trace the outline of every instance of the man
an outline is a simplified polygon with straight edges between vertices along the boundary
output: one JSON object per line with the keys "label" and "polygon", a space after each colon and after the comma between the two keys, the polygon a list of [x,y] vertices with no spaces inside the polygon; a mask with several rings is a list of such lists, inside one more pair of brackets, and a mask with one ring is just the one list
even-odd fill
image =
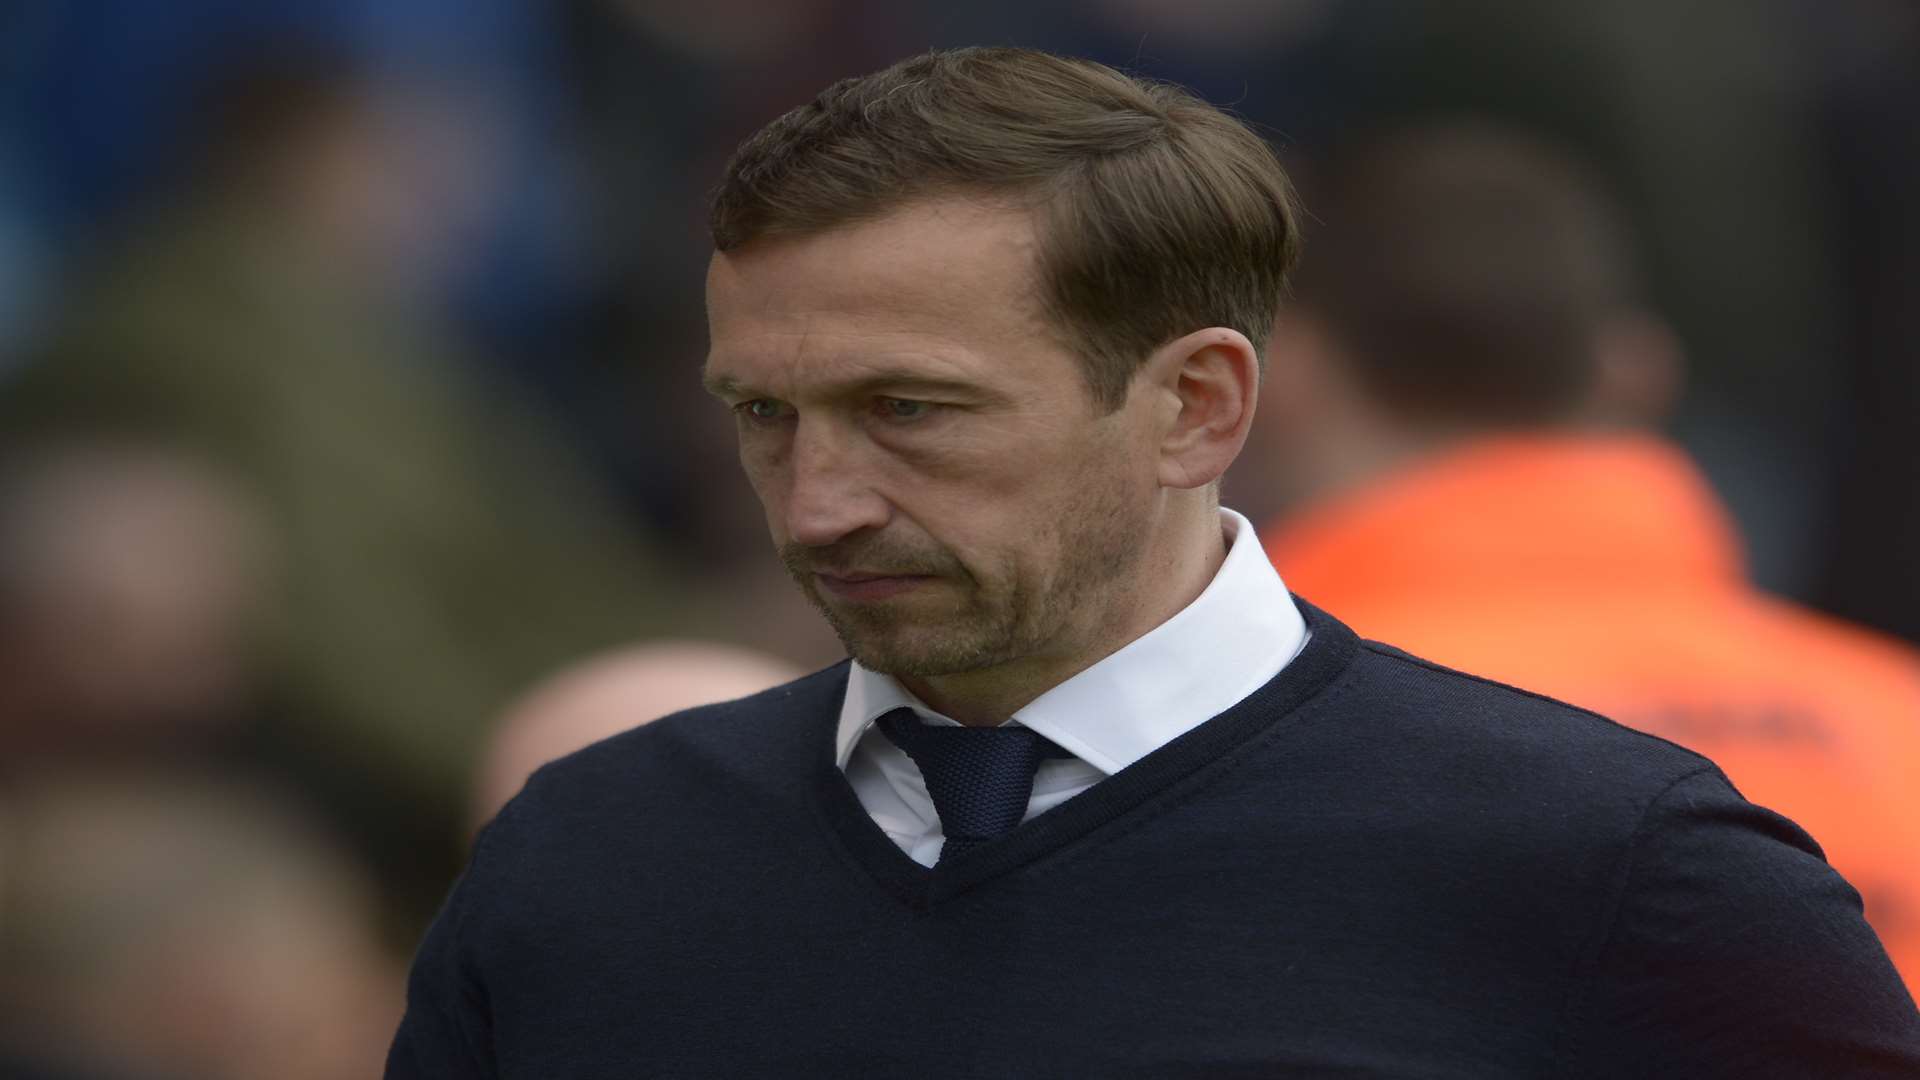
{"label": "man", "polygon": [[1865,912],[1911,987],[1920,976],[1920,661],[1912,651],[1758,593],[1745,580],[1729,518],[1681,451],[1641,430],[1656,421],[1676,379],[1678,346],[1639,300],[1622,224],[1597,184],[1553,149],[1487,127],[1455,125],[1402,132],[1352,153],[1325,178],[1315,258],[1298,275],[1263,401],[1255,457],[1235,478],[1271,487],[1295,505],[1263,535],[1288,583],[1365,633],[1451,665],[1571,701],[1710,755],[1747,797],[1804,825],[1865,899]]}
{"label": "man", "polygon": [[738,416],[741,456],[788,568],[841,634],[853,660],[748,699],[671,716],[545,767],[495,820],[419,954],[389,1076],[1201,1076],[1297,1074],[1524,1076],[1900,1075],[1920,1067],[1920,1021],[1845,885],[1796,826],[1743,802],[1705,759],[1590,715],[1362,643],[1334,618],[1291,602],[1244,518],[1218,508],[1214,488],[1248,433],[1265,339],[1298,236],[1292,195],[1269,149],[1244,127],[1175,88],[1142,84],[1100,66],[1012,49],[926,55],[833,87],[746,142],[714,201],[707,383]]}

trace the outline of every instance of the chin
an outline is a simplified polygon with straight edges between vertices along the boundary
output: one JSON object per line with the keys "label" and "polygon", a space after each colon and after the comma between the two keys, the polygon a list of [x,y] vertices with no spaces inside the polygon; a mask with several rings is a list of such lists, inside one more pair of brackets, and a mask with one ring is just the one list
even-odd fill
{"label": "chin", "polygon": [[974,647],[974,643],[943,636],[938,629],[928,634],[899,633],[887,634],[874,633],[852,635],[842,632],[840,636],[850,655],[868,669],[898,677],[928,678],[962,674],[991,667],[1006,660],[997,651]]}

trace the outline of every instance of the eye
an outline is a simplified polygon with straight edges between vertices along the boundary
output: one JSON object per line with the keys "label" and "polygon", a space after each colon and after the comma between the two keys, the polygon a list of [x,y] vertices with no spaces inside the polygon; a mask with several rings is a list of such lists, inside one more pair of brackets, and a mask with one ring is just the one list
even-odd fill
{"label": "eye", "polygon": [[757,423],[769,423],[783,418],[788,412],[788,406],[778,400],[762,398],[744,401],[732,406],[736,415],[747,421]]}
{"label": "eye", "polygon": [[921,419],[932,412],[936,406],[932,403],[915,400],[883,397],[877,400],[878,408],[883,417],[890,420],[909,421]]}

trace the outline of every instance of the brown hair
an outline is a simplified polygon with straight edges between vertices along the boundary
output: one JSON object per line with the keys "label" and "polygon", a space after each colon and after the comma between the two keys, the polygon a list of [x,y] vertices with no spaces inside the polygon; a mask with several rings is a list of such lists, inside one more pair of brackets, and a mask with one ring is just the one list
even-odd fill
{"label": "brown hair", "polygon": [[933,52],[909,58],[877,73],[842,81],[763,128],[737,150],[713,199],[710,222],[714,244],[723,253],[766,238],[807,235],[875,217],[916,199],[961,192],[1021,198],[1036,209],[1046,308],[1081,358],[1094,399],[1110,411],[1123,402],[1135,371],[1153,349],[1184,334],[1213,325],[1237,329],[1263,350],[1299,243],[1292,187],[1270,147],[1245,125],[1179,87],[1137,79],[1096,63],[1023,49],[995,47]]}
{"label": "brown hair", "polygon": [[1577,160],[1544,141],[1477,121],[1457,121],[1388,134],[1363,142],[1311,181],[1316,209],[1315,254],[1295,281],[1297,303],[1326,324],[1360,385],[1375,400],[1408,420],[1507,426],[1553,423],[1573,414],[1596,374],[1595,338],[1605,319],[1636,304],[1639,292],[1623,217],[1599,180]]}

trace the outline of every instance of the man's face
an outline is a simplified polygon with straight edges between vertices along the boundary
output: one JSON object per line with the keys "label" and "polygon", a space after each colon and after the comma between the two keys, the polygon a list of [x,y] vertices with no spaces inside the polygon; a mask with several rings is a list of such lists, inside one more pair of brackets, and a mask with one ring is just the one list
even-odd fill
{"label": "man's face", "polygon": [[916,202],[879,219],[804,238],[769,242],[714,257],[707,283],[712,346],[706,383],[736,413],[742,463],[763,504],[772,536],[789,571],[857,659],[871,668],[907,677],[955,676],[1017,663],[1087,664],[1125,641],[1107,641],[1137,592],[1145,534],[1158,500],[1152,396],[1134,393],[1120,409],[1104,416],[1092,399],[1077,359],[1059,340],[1040,308],[1035,234],[1027,214],[958,200]]}

